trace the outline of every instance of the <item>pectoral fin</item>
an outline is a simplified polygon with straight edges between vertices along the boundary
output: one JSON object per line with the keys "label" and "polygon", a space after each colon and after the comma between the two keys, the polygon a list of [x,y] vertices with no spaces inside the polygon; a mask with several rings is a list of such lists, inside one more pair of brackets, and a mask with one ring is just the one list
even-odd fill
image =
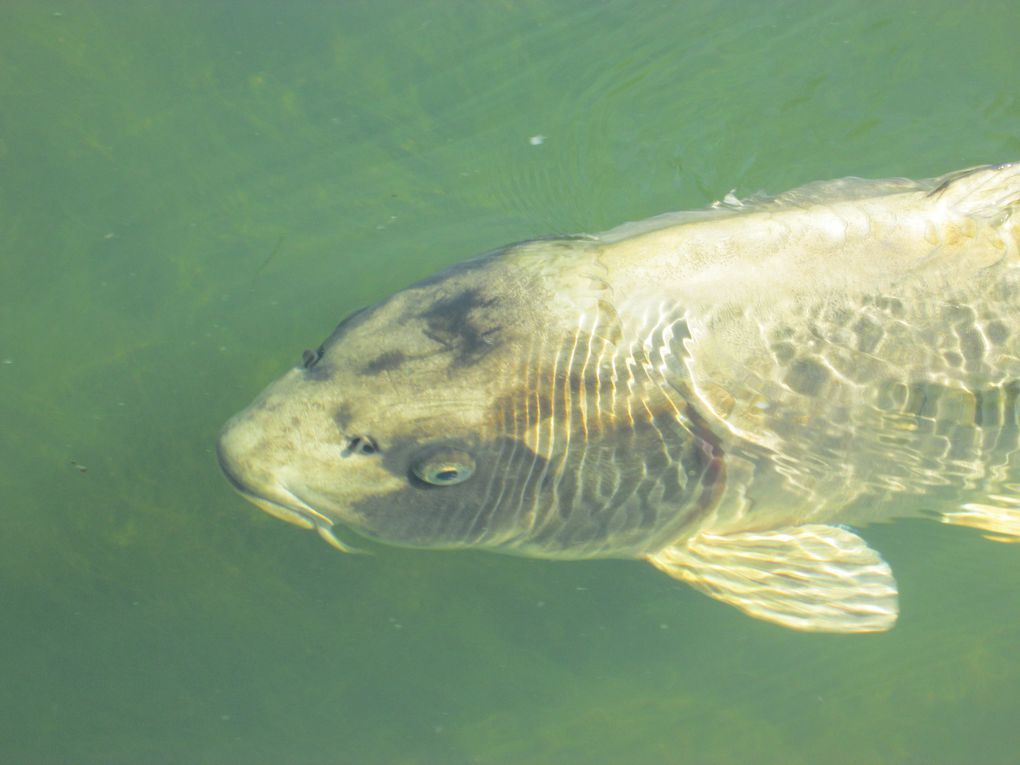
{"label": "pectoral fin", "polygon": [[822,632],[851,633],[886,631],[894,625],[898,615],[897,587],[888,564],[861,538],[847,529],[825,525],[811,524],[770,531],[724,534],[700,533],[681,545],[668,547],[646,558],[656,568],[723,602],[733,605],[751,616],[797,630]]}

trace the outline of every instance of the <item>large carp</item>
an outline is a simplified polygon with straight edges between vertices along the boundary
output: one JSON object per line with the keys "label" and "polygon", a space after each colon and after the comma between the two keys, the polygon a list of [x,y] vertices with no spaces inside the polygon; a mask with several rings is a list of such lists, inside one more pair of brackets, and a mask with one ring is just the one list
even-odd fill
{"label": "large carp", "polygon": [[815,183],[772,198],[726,199],[700,211],[664,215],[593,236],[554,237],[512,245],[450,268],[344,320],[327,339],[226,425],[218,444],[219,463],[235,488],[260,508],[345,548],[335,525],[390,544],[434,548],[478,548],[549,559],[637,558],[753,616],[805,631],[859,632],[888,630],[898,617],[897,587],[889,567],[853,528],[902,516],[930,514],[946,522],[976,527],[992,538],[1020,542],[1020,163],[974,168],[926,181],[849,179]]}

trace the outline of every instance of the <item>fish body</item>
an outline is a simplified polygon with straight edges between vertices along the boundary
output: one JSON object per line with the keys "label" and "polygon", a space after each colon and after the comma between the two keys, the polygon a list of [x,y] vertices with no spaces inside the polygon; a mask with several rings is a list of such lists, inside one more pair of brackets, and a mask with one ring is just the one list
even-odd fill
{"label": "fish body", "polygon": [[236,489],[267,512],[318,532],[344,550],[336,525],[389,544],[449,549],[478,548],[542,558],[638,558],[753,616],[805,631],[863,632],[889,629],[898,617],[896,583],[888,566],[851,527],[922,513],[977,528],[998,539],[1020,541],[1020,163],[970,169],[927,181],[846,179],[812,184],[775,197],[740,201],[730,195],[705,210],[668,214],[595,235],[544,239],[513,245],[450,268],[347,318],[325,342],[227,424],[219,441],[220,464]]}

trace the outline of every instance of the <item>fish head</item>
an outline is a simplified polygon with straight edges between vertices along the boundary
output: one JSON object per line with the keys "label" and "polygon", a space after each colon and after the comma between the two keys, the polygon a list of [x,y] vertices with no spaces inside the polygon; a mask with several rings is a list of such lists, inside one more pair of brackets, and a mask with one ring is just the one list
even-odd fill
{"label": "fish head", "polygon": [[436,548],[476,547],[541,557],[625,557],[662,546],[711,505],[720,481],[720,457],[715,444],[689,416],[675,381],[660,380],[668,352],[656,344],[671,343],[681,349],[682,333],[671,340],[671,325],[642,310],[634,313],[652,321],[650,333],[636,348],[623,345],[624,329],[594,243],[587,239],[556,239],[516,245],[446,270],[344,320],[320,348],[274,383],[226,425],[218,444],[219,463],[235,488],[264,511],[319,532],[334,545],[345,548],[332,529],[338,525],[387,544]]}
{"label": "fish head", "polygon": [[536,465],[537,454],[521,444],[511,402],[521,400],[521,365],[557,324],[576,322],[576,315],[556,293],[548,269],[570,270],[578,261],[574,239],[518,245],[450,268],[344,320],[316,352],[306,351],[303,363],[286,372],[223,428],[217,450],[223,472],[241,494],[268,513],[301,526],[327,531],[337,523],[364,536],[391,544],[419,547],[484,546],[514,534],[516,519],[493,511],[510,487]]}

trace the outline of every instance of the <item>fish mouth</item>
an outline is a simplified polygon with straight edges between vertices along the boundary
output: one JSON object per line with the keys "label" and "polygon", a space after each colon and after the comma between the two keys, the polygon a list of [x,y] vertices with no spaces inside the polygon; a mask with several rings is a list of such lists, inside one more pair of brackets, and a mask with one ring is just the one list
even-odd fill
{"label": "fish mouth", "polygon": [[360,552],[355,548],[351,547],[340,540],[335,534],[333,521],[303,501],[285,486],[279,484],[275,485],[281,495],[285,495],[285,502],[270,498],[257,491],[241,478],[223,452],[222,444],[218,441],[216,447],[217,460],[223,474],[232,487],[248,501],[271,516],[306,529],[315,529],[322,538],[333,547],[343,552]]}

